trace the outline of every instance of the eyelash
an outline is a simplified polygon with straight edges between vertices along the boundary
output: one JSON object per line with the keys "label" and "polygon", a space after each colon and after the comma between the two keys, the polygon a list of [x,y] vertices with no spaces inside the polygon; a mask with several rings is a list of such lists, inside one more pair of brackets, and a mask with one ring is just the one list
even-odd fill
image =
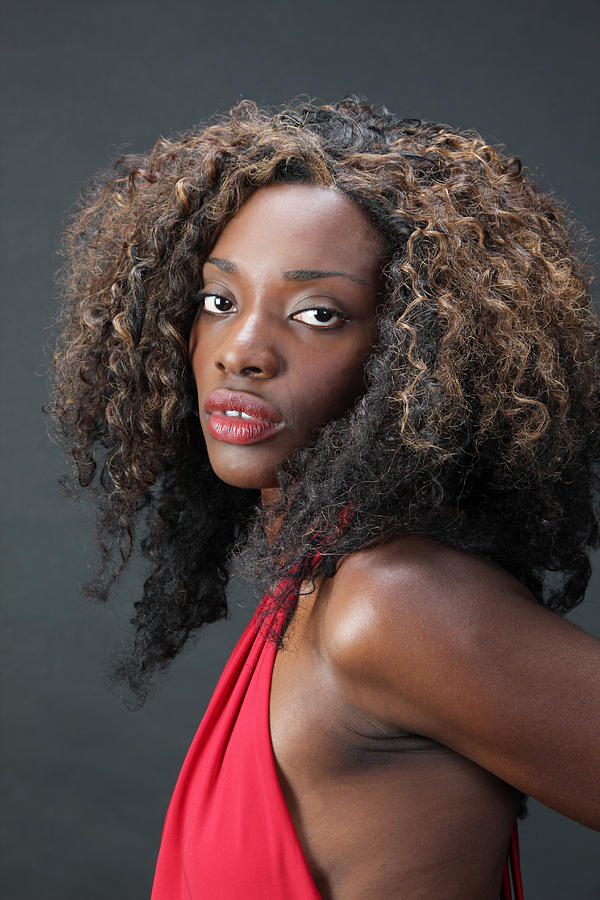
{"label": "eyelash", "polygon": [[[331,314],[341,323],[336,325],[327,324],[315,325],[305,322],[300,323],[316,330],[330,330],[341,327],[341,324],[349,320],[349,316],[335,309],[320,306],[306,308],[302,310],[298,310],[291,318],[302,313],[324,311]],[[214,317],[218,317],[227,315],[231,311],[227,310],[220,312],[216,312],[206,309],[205,300],[210,297],[218,299],[234,305],[233,301],[228,298],[213,292],[203,292],[198,295],[199,311]]]}

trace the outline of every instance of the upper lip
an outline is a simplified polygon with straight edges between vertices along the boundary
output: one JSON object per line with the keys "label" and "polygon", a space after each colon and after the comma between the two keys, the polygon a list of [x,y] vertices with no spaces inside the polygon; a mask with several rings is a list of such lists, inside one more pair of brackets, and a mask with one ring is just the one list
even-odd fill
{"label": "upper lip", "polygon": [[277,410],[255,395],[239,391],[232,391],[225,389],[216,389],[209,394],[204,403],[204,410],[209,413],[230,410],[244,413],[254,418],[272,422],[281,422],[281,417]]}

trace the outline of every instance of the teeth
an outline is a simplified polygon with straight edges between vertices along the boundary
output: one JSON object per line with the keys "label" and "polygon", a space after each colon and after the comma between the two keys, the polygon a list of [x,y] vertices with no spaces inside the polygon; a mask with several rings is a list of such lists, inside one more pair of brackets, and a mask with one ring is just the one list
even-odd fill
{"label": "teeth", "polygon": [[233,417],[240,417],[248,420],[253,418],[253,417],[243,412],[236,411],[232,410],[225,410],[224,413],[226,416]]}

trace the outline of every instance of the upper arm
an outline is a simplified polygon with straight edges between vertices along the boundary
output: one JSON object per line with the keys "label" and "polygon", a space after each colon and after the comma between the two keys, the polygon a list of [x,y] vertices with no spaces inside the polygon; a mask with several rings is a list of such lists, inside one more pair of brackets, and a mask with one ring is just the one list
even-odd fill
{"label": "upper arm", "polygon": [[382,721],[433,738],[469,758],[527,794],[586,825],[600,830],[600,641],[535,603],[522,586],[495,565],[425,539],[408,537],[349,558],[338,568],[324,618],[323,644],[351,700]]}

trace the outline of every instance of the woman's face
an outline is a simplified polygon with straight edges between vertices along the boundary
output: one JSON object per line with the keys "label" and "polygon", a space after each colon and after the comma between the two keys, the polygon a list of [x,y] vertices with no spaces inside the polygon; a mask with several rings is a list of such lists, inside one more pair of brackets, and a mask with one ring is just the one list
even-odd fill
{"label": "woman's face", "polygon": [[237,487],[261,489],[278,487],[277,470],[295,449],[307,442],[321,426],[346,411],[364,391],[363,367],[376,334],[376,309],[381,300],[380,272],[382,248],[380,235],[360,208],[336,189],[304,184],[273,184],[256,191],[224,228],[203,267],[200,305],[190,334],[189,351],[198,394],[200,420],[212,468],[220,479]]}

